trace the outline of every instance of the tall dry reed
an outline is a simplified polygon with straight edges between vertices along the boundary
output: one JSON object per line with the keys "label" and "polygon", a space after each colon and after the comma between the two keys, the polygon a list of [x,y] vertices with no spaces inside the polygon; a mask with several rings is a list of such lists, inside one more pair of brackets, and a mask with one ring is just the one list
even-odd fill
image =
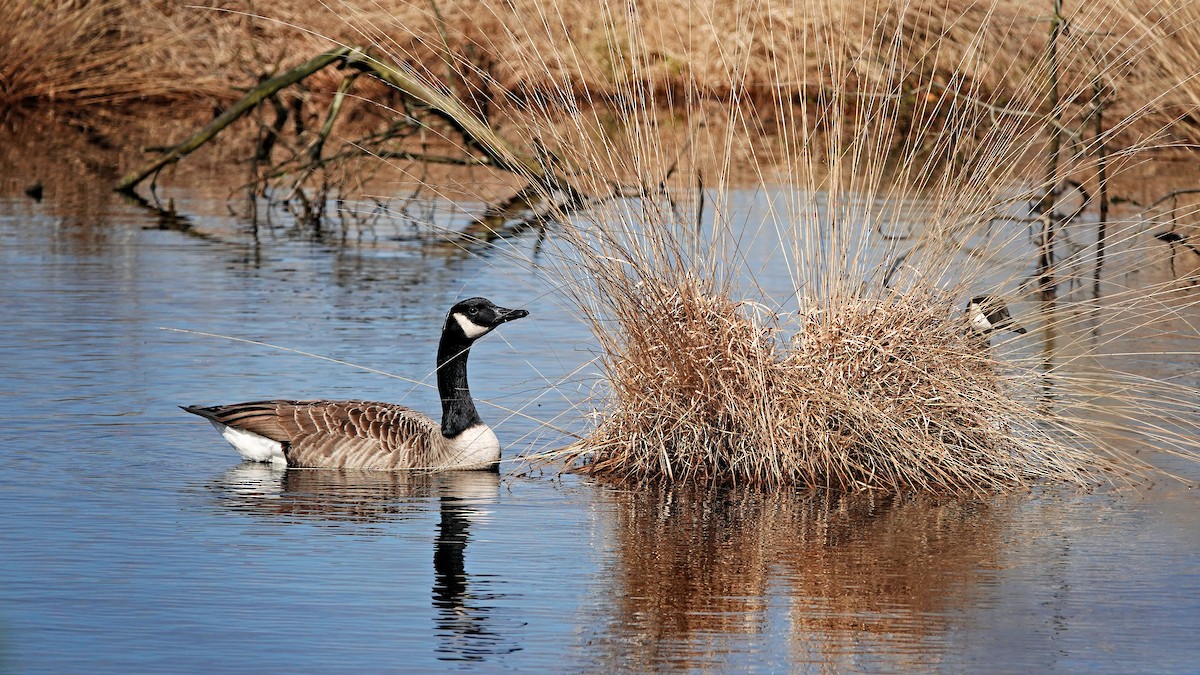
{"label": "tall dry reed", "polygon": [[[1095,273],[1098,223],[1081,208],[1094,202],[1101,161],[1108,176],[1119,176],[1174,141],[1195,111],[1196,67],[1165,57],[1162,38],[1194,50],[1200,40],[1195,9],[1129,0],[1067,8],[1054,29],[1053,6],[995,0],[952,7],[916,2],[866,5],[820,2],[700,4],[682,19],[661,4],[602,3],[582,33],[569,30],[579,18],[574,4],[539,2],[476,13],[469,43],[486,53],[516,44],[501,67],[451,81],[465,98],[504,91],[512,103],[504,123],[513,135],[528,138],[586,199],[558,213],[556,270],[571,305],[594,330],[605,388],[593,402],[595,427],[558,457],[592,473],[630,479],[965,493],[1011,488],[1041,477],[1083,484],[1147,470],[1135,453],[1145,446],[1195,457],[1195,382],[1163,382],[1137,372],[1137,358],[1149,351],[1130,337],[1167,326],[1194,340],[1197,301],[1186,280],[1138,276],[1161,247],[1148,238],[1148,214],[1129,209],[1107,217],[1104,269]],[[1041,302],[1023,306],[1037,340],[993,347],[971,334],[962,313],[967,298],[984,292]],[[378,44],[400,62],[433,52],[459,73],[476,63],[461,50],[411,32]],[[738,208],[746,185],[767,198],[757,222]],[[704,58],[673,61],[663,44],[703,45]],[[785,269],[791,283],[781,291],[758,276],[768,265]],[[520,71],[519,81],[544,83],[533,96],[502,74]],[[610,77],[593,86],[584,74],[601,63]],[[1097,111],[1106,111],[1110,124],[1093,133]],[[1095,274],[1098,298],[1082,291]],[[432,65],[423,72],[432,81],[444,76]]]}

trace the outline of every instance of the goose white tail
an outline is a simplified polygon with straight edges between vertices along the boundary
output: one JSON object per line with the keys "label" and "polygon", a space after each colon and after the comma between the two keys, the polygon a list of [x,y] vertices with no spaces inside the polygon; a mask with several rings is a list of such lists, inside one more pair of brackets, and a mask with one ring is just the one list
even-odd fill
{"label": "goose white tail", "polygon": [[255,433],[234,428],[213,420],[208,420],[219,431],[223,438],[233,446],[244,459],[257,462],[269,462],[273,464],[286,465],[286,460],[281,443]]}

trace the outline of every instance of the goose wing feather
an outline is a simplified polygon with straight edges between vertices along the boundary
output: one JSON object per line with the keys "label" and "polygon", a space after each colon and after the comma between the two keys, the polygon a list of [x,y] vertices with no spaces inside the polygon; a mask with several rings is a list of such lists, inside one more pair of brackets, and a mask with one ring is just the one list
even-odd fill
{"label": "goose wing feather", "polygon": [[288,466],[316,468],[382,469],[387,470],[423,468],[434,466],[437,444],[441,437],[440,426],[427,416],[404,406],[381,402],[315,400],[311,401],[267,400],[204,408],[193,407],[186,410],[223,424],[260,435],[282,443]]}

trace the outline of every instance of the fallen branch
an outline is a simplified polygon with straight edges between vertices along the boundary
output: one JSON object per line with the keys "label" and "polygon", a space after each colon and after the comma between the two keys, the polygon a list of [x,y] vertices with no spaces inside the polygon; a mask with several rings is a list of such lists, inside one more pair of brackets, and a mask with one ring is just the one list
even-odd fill
{"label": "fallen branch", "polygon": [[132,193],[140,183],[163,168],[180,160],[216,136],[226,127],[256,107],[269,97],[286,87],[298,82],[338,60],[345,58],[353,49],[349,47],[340,47],[321,54],[296,67],[268,80],[251,90],[240,100],[186,140],[143,168],[122,178],[115,188],[117,192]]}
{"label": "fallen branch", "polygon": [[[306,164],[287,168],[277,167],[272,177],[296,171],[303,177],[293,187],[293,194],[303,178],[324,165],[353,153],[338,153],[331,157],[321,157],[323,148],[350,84],[359,72],[367,74],[386,83],[401,93],[407,101],[427,114],[444,122],[460,135],[468,152],[465,159],[404,152],[366,151],[379,157],[471,166],[487,165],[521,176],[529,183],[517,195],[481,218],[482,223],[498,226],[497,219],[513,217],[517,208],[531,208],[551,194],[565,192],[570,202],[580,202],[578,194],[554,168],[553,164],[520,152],[457,99],[424,82],[419,75],[400,67],[373,57],[357,47],[340,47],[321,54],[290,70],[260,84],[206,126],[140,170],[123,178],[116,187],[119,192],[132,193],[137,185],[163,168],[178,161],[218,135],[223,129],[286,87],[297,83],[336,61],[357,72],[343,79],[323,126],[308,149]],[[476,150],[481,156],[470,156]]]}

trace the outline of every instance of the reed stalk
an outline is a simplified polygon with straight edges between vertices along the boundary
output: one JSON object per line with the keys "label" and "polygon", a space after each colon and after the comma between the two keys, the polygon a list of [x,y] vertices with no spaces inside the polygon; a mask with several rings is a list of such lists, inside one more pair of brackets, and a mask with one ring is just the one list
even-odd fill
{"label": "reed stalk", "polygon": [[[796,83],[815,96],[756,98],[745,84],[745,66],[756,49],[775,50],[779,32],[740,17],[729,29],[746,37],[724,51],[729,97],[714,107],[693,89],[661,96],[641,83],[649,39],[639,14],[605,3],[613,60],[632,76],[618,100],[619,128],[594,134],[588,110],[574,90],[562,89],[525,119],[530,129],[581,167],[575,182],[603,194],[605,182],[633,181],[632,198],[599,202],[585,217],[562,218],[561,276],[570,298],[596,334],[607,390],[596,406],[594,430],[557,457],[595,475],[624,480],[782,485],[829,489],[976,493],[1020,487],[1044,479],[1082,485],[1143,475],[1149,467],[1128,450],[1141,444],[1196,456],[1195,423],[1167,400],[1145,409],[1164,390],[1118,368],[1097,373],[1076,369],[1083,358],[1119,362],[1120,331],[1148,329],[1197,304],[1174,296],[1168,284],[1150,284],[1106,297],[1115,335],[1090,346],[1076,327],[1093,315],[1062,294],[1082,281],[1086,247],[1054,253],[1055,241],[1083,215],[1055,216],[1065,176],[1103,171],[1106,191],[1111,164],[1102,140],[1137,127],[1146,108],[1089,140],[1083,129],[1094,113],[1071,102],[1089,100],[1095,76],[1073,72],[1116,48],[1082,39],[1078,27],[1105,17],[1073,15],[1069,42],[1061,4],[1050,21],[1044,70],[1012,71],[1008,91],[1001,95],[966,75],[981,63],[995,63],[1011,40],[1030,35],[1025,22],[987,26],[951,55],[907,52],[913,24],[951,35],[957,19],[914,5],[883,6],[864,21],[835,21],[794,46],[803,58],[775,63],[774,81]],[[1021,342],[994,348],[969,332],[961,312],[967,298],[984,291],[1021,299],[1026,287],[1040,292],[1041,353],[1021,355]],[[757,191],[772,195],[760,226],[739,222],[732,178],[739,152],[748,159]],[[1136,238],[1145,223],[1132,219],[1112,225],[1109,274],[1120,275],[1146,264]],[[687,192],[671,182],[679,165],[715,177],[715,187],[689,203],[713,202],[712,211],[690,219]],[[792,276],[783,293],[756,277],[762,240]],[[668,99],[687,143],[670,145],[656,112]],[[1159,143],[1154,134],[1132,135],[1118,159],[1126,164]],[[748,142],[751,130],[766,128],[779,146],[769,158]],[[843,49],[846,34],[870,46],[869,57],[850,58]],[[815,16],[828,4],[794,3],[798,15]],[[1172,383],[1176,396],[1195,401],[1196,388]],[[1041,217],[1040,236],[1026,240],[1027,224]],[[1176,70],[1182,88],[1196,73]]]}

